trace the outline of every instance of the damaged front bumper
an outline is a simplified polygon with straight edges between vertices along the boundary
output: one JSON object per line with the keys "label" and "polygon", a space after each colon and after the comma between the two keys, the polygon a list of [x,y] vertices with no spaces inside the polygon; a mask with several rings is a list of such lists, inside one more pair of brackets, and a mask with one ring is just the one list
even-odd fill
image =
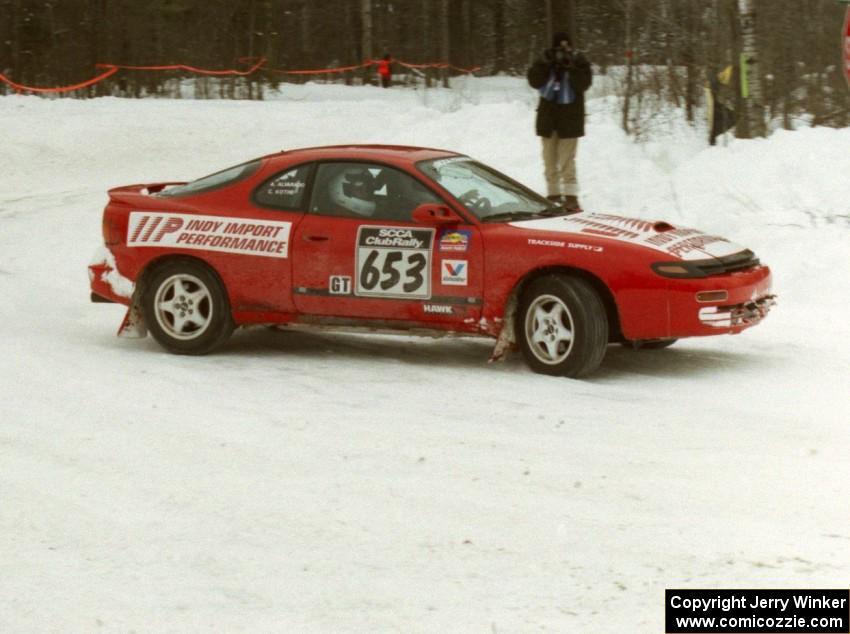
{"label": "damaged front bumper", "polygon": [[762,321],[776,304],[776,296],[771,294],[752,300],[738,304],[725,306],[712,306],[701,308],[699,312],[699,318],[701,323],[710,327],[722,329],[736,328],[753,326]]}

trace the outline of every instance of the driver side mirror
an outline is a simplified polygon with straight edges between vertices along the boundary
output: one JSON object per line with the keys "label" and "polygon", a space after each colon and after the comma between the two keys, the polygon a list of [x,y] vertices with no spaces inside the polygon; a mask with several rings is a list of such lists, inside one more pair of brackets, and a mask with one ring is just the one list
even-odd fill
{"label": "driver side mirror", "polygon": [[447,224],[459,224],[465,221],[455,212],[447,206],[430,203],[424,203],[416,207],[412,213],[411,217],[414,222],[422,224],[442,225]]}

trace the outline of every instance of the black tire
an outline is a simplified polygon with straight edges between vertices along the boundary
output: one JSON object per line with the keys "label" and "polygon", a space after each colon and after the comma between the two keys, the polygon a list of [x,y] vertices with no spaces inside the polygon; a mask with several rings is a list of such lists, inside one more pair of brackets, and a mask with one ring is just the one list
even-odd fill
{"label": "black tire", "polygon": [[598,368],[605,354],[608,341],[608,323],[605,308],[598,294],[590,283],[580,278],[563,275],[547,275],[531,282],[521,295],[516,321],[516,337],[528,365],[537,373],[574,378],[587,376]]}
{"label": "black tire", "polygon": [[222,284],[216,274],[205,265],[197,261],[188,259],[175,259],[159,267],[146,282],[142,300],[142,307],[146,324],[154,338],[168,351],[176,354],[199,355],[207,354],[222,345],[230,336],[234,327],[228,299]]}
{"label": "black tire", "polygon": [[634,350],[655,350],[667,348],[675,343],[679,339],[673,338],[671,339],[650,339],[646,340],[624,341],[622,342],[622,346]]}

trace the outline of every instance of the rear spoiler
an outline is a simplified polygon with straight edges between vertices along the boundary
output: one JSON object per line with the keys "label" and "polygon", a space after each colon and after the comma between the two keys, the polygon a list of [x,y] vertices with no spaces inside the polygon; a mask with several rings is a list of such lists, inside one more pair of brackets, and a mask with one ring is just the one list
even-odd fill
{"label": "rear spoiler", "polygon": [[132,204],[137,201],[139,196],[146,196],[157,193],[169,186],[186,184],[183,182],[161,182],[163,183],[143,184],[137,184],[118,187],[108,190],[110,201],[115,202]]}

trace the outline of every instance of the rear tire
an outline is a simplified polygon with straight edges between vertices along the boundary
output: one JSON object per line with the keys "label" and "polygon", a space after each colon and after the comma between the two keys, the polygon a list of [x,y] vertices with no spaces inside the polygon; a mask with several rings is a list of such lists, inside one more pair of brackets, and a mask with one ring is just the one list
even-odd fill
{"label": "rear tire", "polygon": [[178,259],[167,263],[156,270],[146,283],[142,301],[142,306],[146,324],[154,338],[168,351],[177,354],[200,355],[207,354],[222,345],[230,336],[234,327],[228,299],[222,284],[216,275],[202,263],[187,259]]}
{"label": "rear tire", "polygon": [[608,323],[605,308],[599,296],[591,284],[580,278],[563,275],[550,275],[533,280],[522,293],[516,322],[516,337],[527,363],[535,372],[550,375],[578,378],[589,375],[598,368],[605,354],[608,341]]}

